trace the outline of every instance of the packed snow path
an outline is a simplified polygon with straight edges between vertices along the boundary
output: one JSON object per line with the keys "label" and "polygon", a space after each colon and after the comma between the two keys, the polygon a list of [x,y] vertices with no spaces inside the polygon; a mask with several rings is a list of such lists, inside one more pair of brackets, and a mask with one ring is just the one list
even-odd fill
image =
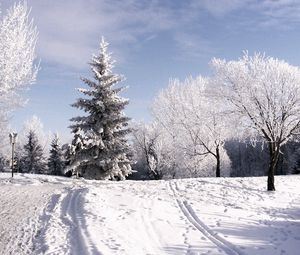
{"label": "packed snow path", "polygon": [[132,181],[118,182],[77,180],[58,177],[31,175],[18,175],[12,181],[7,174],[0,174],[1,210],[0,239],[0,254],[59,254],[84,255],[113,254],[148,255],[172,254],[176,255],[195,254],[271,254],[297,254],[300,247],[300,176],[287,176],[277,177],[277,192],[265,192],[266,178],[210,178],[164,181],[136,182]]}

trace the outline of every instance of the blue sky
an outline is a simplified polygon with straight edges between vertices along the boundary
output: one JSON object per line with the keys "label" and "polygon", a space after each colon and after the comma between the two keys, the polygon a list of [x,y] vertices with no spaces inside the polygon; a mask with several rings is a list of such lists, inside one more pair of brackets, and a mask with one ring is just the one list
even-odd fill
{"label": "blue sky", "polygon": [[[154,97],[160,90],[168,85],[169,78],[178,78],[183,79],[188,76],[210,75],[209,62],[212,57],[231,59],[237,59],[245,49],[252,53],[256,51],[285,60],[294,65],[300,65],[300,1],[288,0],[263,0],[259,1],[245,0],[137,0],[28,0],[28,5],[33,8],[31,14],[39,31],[37,54],[41,62],[41,68],[35,85],[24,95],[30,100],[25,107],[14,112],[12,126],[18,131],[22,126],[23,122],[35,114],[41,119],[46,130],[57,131],[65,138],[70,137],[68,126],[70,118],[81,113],[69,105],[82,95],[74,89],[82,86],[79,76],[90,76],[88,63],[93,53],[97,52],[100,39],[102,35],[111,43],[110,48],[116,61],[115,72],[126,75],[127,79],[123,84],[130,86],[124,95],[131,100],[126,110],[127,115],[133,119],[147,121],[151,118],[149,108]],[[2,0],[2,9],[4,10],[14,1]]]}

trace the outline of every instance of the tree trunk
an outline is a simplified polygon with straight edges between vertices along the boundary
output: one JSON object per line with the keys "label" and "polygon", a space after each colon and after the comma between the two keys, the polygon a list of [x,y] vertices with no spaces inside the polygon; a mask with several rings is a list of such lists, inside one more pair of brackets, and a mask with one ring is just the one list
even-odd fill
{"label": "tree trunk", "polygon": [[216,158],[217,162],[216,169],[216,177],[220,177],[220,157],[219,146],[217,146],[216,151]]}
{"label": "tree trunk", "polygon": [[274,178],[276,167],[278,162],[280,145],[275,143],[276,142],[270,142],[269,145],[269,157],[270,155],[269,162],[268,174],[267,189],[269,191],[275,191],[275,187]]}

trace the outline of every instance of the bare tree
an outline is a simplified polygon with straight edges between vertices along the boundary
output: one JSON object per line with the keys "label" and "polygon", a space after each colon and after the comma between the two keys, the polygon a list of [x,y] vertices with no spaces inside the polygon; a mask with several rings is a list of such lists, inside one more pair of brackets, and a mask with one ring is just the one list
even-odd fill
{"label": "bare tree", "polygon": [[217,59],[212,59],[212,65],[215,71],[215,82],[220,85],[218,91],[232,104],[235,115],[239,117],[240,121],[240,127],[243,127],[245,137],[251,136],[253,142],[260,141],[266,142],[269,148],[269,160],[267,190],[271,191],[275,190],[274,177],[275,171],[278,161],[281,146],[291,139],[299,130],[300,124],[300,69],[280,60],[265,56],[261,54],[256,54],[252,57],[245,53],[242,58],[236,61],[228,61]]}

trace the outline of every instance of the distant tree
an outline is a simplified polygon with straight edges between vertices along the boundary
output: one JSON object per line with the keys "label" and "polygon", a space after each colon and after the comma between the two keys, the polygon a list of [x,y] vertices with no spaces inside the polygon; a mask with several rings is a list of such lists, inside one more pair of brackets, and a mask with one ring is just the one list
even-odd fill
{"label": "distant tree", "polygon": [[164,174],[163,170],[164,166],[164,159],[162,150],[163,146],[161,137],[162,133],[157,127],[155,122],[148,125],[141,123],[135,123],[132,134],[133,138],[133,147],[135,152],[135,156],[137,171],[141,173],[142,172],[146,172],[146,174],[143,178],[147,177],[151,179],[161,179]]}
{"label": "distant tree", "polygon": [[299,159],[300,161],[299,154],[300,150],[299,152],[300,145],[299,141],[291,140],[286,143],[282,146],[281,151],[282,153],[280,154],[277,168],[276,173],[280,175],[292,174],[296,174],[297,172],[297,167],[299,172]]}
{"label": "distant tree", "polygon": [[40,144],[34,131],[30,130],[28,136],[28,140],[23,149],[24,153],[21,160],[23,166],[22,167],[23,172],[30,173],[41,174],[46,173],[46,164],[45,159],[43,154],[43,150]]}
{"label": "distant tree", "polygon": [[[210,80],[199,76],[195,79],[189,78],[182,82],[176,79],[170,81],[169,86],[160,92],[153,105],[153,115],[157,122],[161,124],[161,129],[165,129],[170,135],[176,145],[176,150],[180,150],[182,155],[180,160],[186,164],[191,169],[195,169],[195,173],[191,176],[210,176],[213,174],[217,177],[229,175],[229,167],[226,167],[229,159],[223,147],[226,139],[231,135],[232,131],[229,127],[229,122],[226,115],[221,111],[225,107],[218,97],[215,97],[213,92],[210,88]],[[215,171],[211,174],[211,168],[212,162],[215,162]],[[183,155],[185,159],[182,161]]]}
{"label": "distant tree", "polygon": [[51,132],[47,132],[44,127],[43,123],[39,117],[35,115],[32,115],[31,117],[24,121],[23,125],[22,130],[18,135],[18,143],[20,144],[24,144],[27,140],[27,136],[30,131],[30,130],[34,130],[35,134],[41,145],[44,151],[46,151],[50,150]]}
{"label": "distant tree", "polygon": [[275,190],[274,176],[282,146],[291,139],[299,132],[300,124],[300,69],[280,60],[265,56],[261,54],[256,54],[251,58],[246,52],[243,57],[236,61],[228,61],[217,59],[212,59],[212,65],[215,71],[215,82],[221,86],[216,88],[232,105],[232,110],[236,116],[238,116],[246,138],[251,137],[253,142],[266,142],[269,152],[269,159],[267,189],[271,192]]}
{"label": "distant tree", "polygon": [[4,155],[0,154],[0,172],[3,172],[8,169],[8,163],[7,165],[8,160],[7,159]]}
{"label": "distant tree", "polygon": [[83,78],[83,82],[88,85],[89,89],[79,89],[79,91],[85,95],[85,98],[80,98],[72,106],[86,111],[86,115],[81,117],[76,117],[70,120],[75,123],[71,126],[74,137],[72,144],[74,148],[73,155],[69,167],[77,173],[82,175],[87,178],[98,179],[123,179],[131,173],[131,167],[130,150],[126,137],[130,132],[128,125],[129,118],[124,115],[123,111],[129,100],[121,98],[118,94],[125,88],[113,87],[123,79],[123,77],[112,73],[114,61],[111,60],[111,54],[107,52],[108,43],[102,38],[100,45],[100,51],[98,55],[94,55],[90,63],[91,69],[94,75],[94,80]]}
{"label": "distant tree", "polygon": [[[38,66],[34,64],[35,58],[35,49],[37,38],[37,30],[29,16],[30,11],[27,6],[26,2],[22,1],[21,3],[15,4],[8,10],[6,14],[0,17],[0,127],[2,130],[6,127],[8,120],[8,116],[11,111],[25,103],[25,101],[19,96],[19,92],[27,86],[35,82],[38,69]],[[1,132],[0,135],[5,132]]]}
{"label": "distant tree", "polygon": [[64,170],[63,174],[68,177],[71,177],[73,174],[72,168],[71,170],[70,167],[69,168],[72,159],[74,156],[74,146],[71,144],[67,143],[62,146],[62,150],[64,162]]}
{"label": "distant tree", "polygon": [[300,147],[298,147],[298,148],[294,154],[294,161],[295,159],[294,169],[292,170],[292,174],[300,174]]}
{"label": "distant tree", "polygon": [[268,166],[269,156],[267,148],[261,143],[257,143],[256,146],[252,146],[249,139],[245,141],[237,139],[232,139],[225,142],[225,148],[229,157],[231,161],[231,170],[230,175],[233,177],[237,177],[266,176],[266,170]]}
{"label": "distant tree", "polygon": [[57,134],[56,133],[51,143],[50,156],[49,154],[48,163],[48,173],[52,175],[63,175],[64,171],[64,162],[62,149],[59,142],[59,138]]}

